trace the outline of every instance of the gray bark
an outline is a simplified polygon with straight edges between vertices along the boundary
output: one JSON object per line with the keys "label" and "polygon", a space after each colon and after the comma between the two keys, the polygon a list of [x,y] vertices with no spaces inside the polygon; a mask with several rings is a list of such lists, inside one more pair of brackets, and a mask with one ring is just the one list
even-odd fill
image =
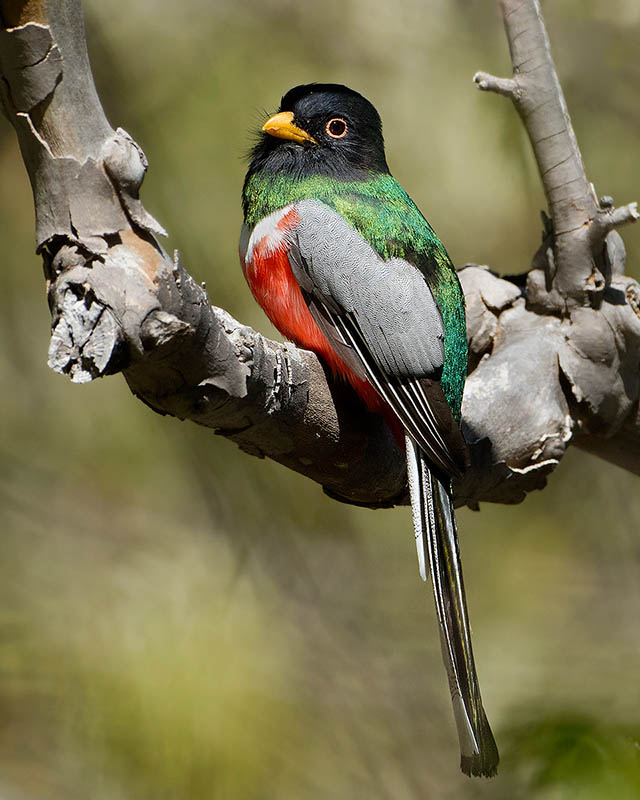
{"label": "gray bark", "polygon": [[[79,0],[0,0],[0,95],[4,110],[16,130],[34,193],[37,249],[43,256],[52,324],[49,365],[78,383],[122,371],[133,393],[157,412],[195,421],[235,441],[245,452],[271,458],[319,482],[335,498],[376,507],[407,501],[404,457],[381,419],[364,411],[349,389],[328,377],[314,355],[290,345],[269,341],[211,304],[204,289],[193,281],[176,256],[169,258],[155,238],[164,231],[143,207],[138,195],[147,166],[142,150],[122,129],[112,130],[104,115],[91,78]],[[533,144],[550,208],[543,242],[524,281],[500,279],[486,268],[468,264],[460,273],[467,300],[471,361],[463,407],[463,429],[471,447],[472,467],[456,488],[457,502],[476,506],[479,501],[518,502],[532,489],[541,488],[571,442],[640,473],[639,367],[640,355],[640,286],[624,275],[624,245],[614,228],[637,217],[635,204],[614,210],[609,199],[598,203],[587,179],[554,68],[537,2],[502,2],[515,77],[501,80],[479,72],[477,85],[512,97]]]}

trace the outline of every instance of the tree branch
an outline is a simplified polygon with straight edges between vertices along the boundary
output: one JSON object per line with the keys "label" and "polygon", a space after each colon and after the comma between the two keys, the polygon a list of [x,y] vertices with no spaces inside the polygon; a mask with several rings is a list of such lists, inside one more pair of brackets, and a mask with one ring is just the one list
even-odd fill
{"label": "tree branch", "polygon": [[516,98],[519,91],[518,83],[515,80],[496,77],[485,72],[479,71],[474,76],[473,80],[481,90],[491,92],[514,99]]}
{"label": "tree branch", "polygon": [[1,0],[0,63],[3,107],[17,132],[34,193],[37,247],[43,258],[53,325],[48,365],[79,383],[122,370],[133,392],[154,409],[216,429],[253,455],[266,455],[320,482],[328,492],[349,501],[375,506],[392,505],[406,496],[404,458],[381,419],[362,410],[348,389],[328,383],[318,360],[312,354],[269,341],[211,305],[205,293],[176,260],[169,259],[154,237],[164,231],[142,206],[138,194],[147,166],[143,152],[125,131],[109,126],[95,91],[88,60],[79,0],[51,0],[46,4]]}
{"label": "tree branch", "polygon": [[599,203],[592,185],[588,181],[580,151],[551,55],[550,46],[538,0],[499,0],[512,59],[513,79],[500,79],[481,72],[475,74],[474,80],[480,89],[510,96],[522,120],[531,142],[539,169],[553,227],[552,246],[544,249],[545,284],[534,274],[526,287],[529,306],[539,306],[543,311],[564,314],[572,307],[588,305],[596,307],[602,302],[604,291],[609,279],[609,268],[604,255],[604,240],[609,231],[638,218],[636,203],[614,210]]}
{"label": "tree branch", "polygon": [[[113,130],[102,112],[89,69],[79,0],[0,1],[0,94],[4,110],[16,129],[34,193],[37,248],[43,257],[52,322],[49,366],[81,383],[121,370],[133,392],[157,412],[195,421],[235,441],[246,452],[271,458],[321,483],[333,498],[379,507],[407,501],[403,455],[380,417],[368,414],[347,387],[327,378],[315,355],[266,339],[211,305],[204,289],[193,281],[176,257],[170,259],[154,237],[165,232],[142,205],[138,195],[147,166],[143,152],[124,130]],[[640,422],[638,413],[640,333],[640,286],[624,275],[625,247],[613,228],[638,216],[634,203],[619,210],[593,200],[552,65],[537,4],[530,0],[513,6],[503,3],[515,66],[513,80],[475,76],[481,88],[512,96],[529,130],[549,199],[551,221],[526,283],[498,278],[486,268],[468,264],[460,273],[467,300],[471,367],[463,403],[463,428],[471,446],[472,468],[456,488],[457,501],[474,506],[480,501],[519,502],[530,489],[541,488],[571,441],[640,473]]]}

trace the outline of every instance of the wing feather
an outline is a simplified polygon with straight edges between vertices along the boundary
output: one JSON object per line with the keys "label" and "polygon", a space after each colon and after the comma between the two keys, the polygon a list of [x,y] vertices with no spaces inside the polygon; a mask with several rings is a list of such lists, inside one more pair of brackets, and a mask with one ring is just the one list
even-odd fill
{"label": "wing feather", "polygon": [[352,315],[333,315],[327,310],[334,324],[357,354],[369,379],[378,391],[395,412],[405,427],[428,456],[436,468],[447,475],[453,476],[461,474],[460,466],[454,461],[439,429],[438,422],[419,382],[414,379],[395,380],[382,372],[380,366],[367,350],[367,344]]}
{"label": "wing feather", "polygon": [[354,228],[333,210],[317,200],[305,200],[295,207],[300,220],[289,249],[289,261],[314,319],[339,355],[360,377],[366,377],[395,412],[407,430],[431,460],[435,469],[447,476],[458,476],[464,471],[466,446],[448,407],[438,380],[444,361],[444,330],[439,310],[423,274],[403,259],[382,259]]}

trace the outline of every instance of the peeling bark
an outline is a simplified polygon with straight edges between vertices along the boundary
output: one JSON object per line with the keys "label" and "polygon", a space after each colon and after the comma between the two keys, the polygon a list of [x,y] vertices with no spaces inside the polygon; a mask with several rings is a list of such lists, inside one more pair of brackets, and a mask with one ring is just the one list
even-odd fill
{"label": "peeling bark", "polygon": [[[139,192],[148,165],[143,152],[125,131],[112,129],[104,115],[91,78],[79,0],[30,1],[0,0],[0,100],[17,133],[33,189],[36,212],[36,245],[43,258],[53,326],[48,365],[79,383],[122,371],[133,393],[157,412],[192,420],[235,441],[247,453],[271,458],[319,482],[336,499],[376,507],[407,502],[404,457],[380,417],[366,413],[349,388],[330,379],[314,355],[290,345],[269,341],[211,304],[204,289],[193,281],[176,256],[169,258],[155,238],[165,232],[141,204]],[[512,98],[531,138],[549,204],[542,244],[524,281],[500,279],[487,268],[468,264],[460,273],[467,300],[471,367],[463,403],[463,428],[471,448],[472,467],[456,488],[457,502],[476,507],[479,501],[518,502],[531,490],[542,488],[571,441],[640,474],[639,366],[640,360],[640,285],[624,275],[625,248],[615,228],[638,217],[635,203],[616,209],[609,197],[597,201],[588,181],[551,58],[536,0],[501,1],[513,60],[514,78],[500,79],[478,72],[477,86]]]}

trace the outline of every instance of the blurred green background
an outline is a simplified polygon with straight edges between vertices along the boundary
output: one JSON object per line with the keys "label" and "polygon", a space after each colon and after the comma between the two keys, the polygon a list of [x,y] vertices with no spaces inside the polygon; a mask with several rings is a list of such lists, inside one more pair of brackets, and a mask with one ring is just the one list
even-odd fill
{"label": "blurred green background", "polygon": [[[155,415],[131,396],[120,376],[79,387],[46,369],[49,323],[40,261],[33,253],[33,202],[12,129],[0,120],[0,234],[3,280],[0,295],[0,797],[4,800],[238,799],[466,798],[640,798],[640,500],[636,478],[578,451],[569,453],[546,489],[516,507],[488,507],[458,514],[482,694],[503,755],[499,778],[471,782],[459,773],[457,744],[430,594],[419,581],[408,509],[374,512],[343,506],[326,498],[318,486],[272,463],[253,459],[204,429]],[[131,132],[152,163],[142,195],[149,210],[167,227],[190,272],[207,284],[212,301],[271,336],[275,334],[249,295],[237,264],[236,236],[241,220],[239,195],[252,133],[291,85],[314,80],[344,82],[369,96],[383,116],[391,168],[440,233],[456,263],[482,262],[501,272],[524,272],[539,241],[542,194],[525,135],[509,102],[475,90],[470,79],[478,68],[506,75],[509,53],[493,0],[329,0],[316,4],[277,0],[184,0],[176,5],[153,0],[87,0],[87,33],[96,82],[111,122]],[[554,54],[590,178],[599,192],[624,203],[639,196],[640,7],[636,0],[558,0],[544,4]],[[631,273],[640,278],[640,226],[624,231]]]}

